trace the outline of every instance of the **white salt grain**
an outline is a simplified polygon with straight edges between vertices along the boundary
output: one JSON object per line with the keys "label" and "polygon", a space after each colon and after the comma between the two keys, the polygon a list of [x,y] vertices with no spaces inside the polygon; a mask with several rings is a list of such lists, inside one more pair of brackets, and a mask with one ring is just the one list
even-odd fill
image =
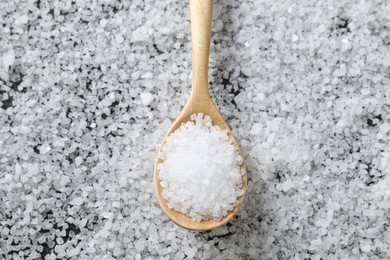
{"label": "white salt grain", "polygon": [[79,206],[83,203],[83,199],[80,197],[78,197],[74,199],[69,203],[72,205]]}
{"label": "white salt grain", "polygon": [[20,164],[16,163],[18,164],[15,164],[15,174],[17,175],[21,174],[23,170]]}
{"label": "white salt grain", "polygon": [[100,235],[103,237],[106,237],[110,234],[108,230],[107,229],[103,229],[100,231]]}
{"label": "white salt grain", "polygon": [[108,218],[108,219],[112,218],[113,214],[110,212],[104,212],[100,215],[104,218]]}
{"label": "white salt grain", "polygon": [[120,44],[121,43],[125,40],[124,39],[122,35],[121,34],[117,34],[115,37],[116,42]]}
{"label": "white salt grain", "polygon": [[83,161],[84,160],[80,157],[76,157],[75,160],[76,167],[77,166],[79,166]]}
{"label": "white salt grain", "polygon": [[142,251],[145,247],[145,243],[144,242],[139,240],[140,241],[137,241],[134,243],[135,247],[138,252]]}
{"label": "white salt grain", "polygon": [[365,251],[365,253],[370,251],[371,249],[371,248],[370,244],[366,241],[362,240],[361,242],[360,240],[360,248],[364,253]]}
{"label": "white salt grain", "polygon": [[23,15],[19,17],[15,22],[21,24],[27,24],[28,22],[28,17],[27,15]]}
{"label": "white salt grain", "polygon": [[23,174],[20,178],[20,179],[22,183],[26,183],[28,180],[28,176],[24,175]]}
{"label": "white salt grain", "polygon": [[262,128],[261,124],[257,123],[253,124],[253,125],[250,131],[250,134],[255,135],[257,135],[261,133]]}
{"label": "white salt grain", "polygon": [[190,258],[196,257],[195,256],[195,252],[192,248],[188,247],[187,247],[185,248],[184,249],[184,253]]}
{"label": "white salt grain", "polygon": [[152,94],[150,93],[140,93],[140,95],[141,101],[144,106],[148,106],[153,100],[154,98]]}
{"label": "white salt grain", "polygon": [[294,183],[289,179],[285,181],[282,185],[282,187],[283,191],[287,191],[294,187]]}
{"label": "white salt grain", "polygon": [[15,55],[13,50],[11,50],[4,54],[2,58],[4,67],[7,68],[12,65],[14,64],[15,60]]}
{"label": "white salt grain", "polygon": [[231,210],[237,202],[237,197],[241,195],[242,179],[242,175],[240,167],[242,163],[242,159],[237,150],[229,138],[226,131],[221,130],[218,126],[213,126],[210,117],[199,114],[190,116],[192,121],[183,124],[181,127],[168,137],[160,155],[164,160],[159,166],[159,176],[163,190],[162,195],[168,202],[168,206],[191,217],[196,221],[211,219],[219,220]]}

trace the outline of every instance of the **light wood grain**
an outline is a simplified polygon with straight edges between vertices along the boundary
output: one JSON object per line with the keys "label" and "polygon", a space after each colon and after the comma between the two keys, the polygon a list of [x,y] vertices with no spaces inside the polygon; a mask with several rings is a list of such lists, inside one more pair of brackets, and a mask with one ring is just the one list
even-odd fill
{"label": "light wood grain", "polygon": [[[169,130],[164,139],[161,148],[165,143],[166,137],[179,128],[181,124],[189,121],[192,114],[198,113],[202,113],[211,117],[214,125],[217,125],[224,129],[228,130],[228,135],[231,139],[233,143],[241,153],[239,146],[229,127],[214,104],[209,94],[208,81],[208,70],[211,30],[213,0],[190,0],[191,27],[192,43],[192,70],[193,74],[191,94],[185,106]],[[182,227],[191,230],[211,230],[226,224],[238,211],[244,199],[247,187],[247,174],[245,162],[240,166],[244,172],[243,179],[243,195],[239,197],[239,205],[231,211],[220,221],[209,220],[207,221],[196,222],[187,216],[171,209],[167,206],[167,202],[162,196],[162,189],[158,175],[158,164],[163,161],[157,157],[154,170],[154,185],[157,198],[164,212],[173,222]]]}

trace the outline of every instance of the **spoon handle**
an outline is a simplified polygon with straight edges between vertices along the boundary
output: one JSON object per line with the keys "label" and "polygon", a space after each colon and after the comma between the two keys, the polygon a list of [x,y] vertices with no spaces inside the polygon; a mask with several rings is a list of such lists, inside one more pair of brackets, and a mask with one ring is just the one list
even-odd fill
{"label": "spoon handle", "polygon": [[205,100],[210,99],[208,85],[208,69],[210,46],[213,6],[213,0],[190,0],[191,35],[192,39],[192,89],[191,94],[193,99]]}

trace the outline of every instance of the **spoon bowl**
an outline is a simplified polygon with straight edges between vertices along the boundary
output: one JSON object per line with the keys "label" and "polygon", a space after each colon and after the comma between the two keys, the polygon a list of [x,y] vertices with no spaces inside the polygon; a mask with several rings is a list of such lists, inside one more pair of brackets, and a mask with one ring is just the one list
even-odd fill
{"label": "spoon bowl", "polygon": [[[184,123],[190,121],[191,115],[201,113],[210,116],[213,125],[219,126],[221,129],[226,130],[229,137],[241,156],[242,154],[238,144],[232,132],[213,102],[209,94],[208,81],[208,64],[210,44],[212,13],[213,0],[190,0],[191,25],[192,43],[192,69],[193,73],[191,94],[185,106],[167,133],[158,152],[160,153],[167,137],[178,129]],[[158,201],[165,214],[175,223],[180,226],[187,229],[201,231],[214,229],[224,225],[237,213],[244,199],[247,187],[247,175],[245,162],[242,163],[241,169],[244,173],[242,177],[243,183],[242,190],[242,194],[238,199],[239,204],[219,221],[212,220],[205,220],[198,222],[194,221],[191,217],[169,208],[166,201],[162,195],[163,188],[160,184],[158,166],[163,161],[157,156],[154,169],[154,186]]]}
{"label": "spoon bowl", "polygon": [[[159,157],[157,157],[154,169],[154,185],[157,198],[161,207],[167,216],[176,224],[187,229],[201,231],[214,229],[224,225],[237,213],[244,199],[247,187],[247,175],[245,162],[242,162],[241,169],[244,173],[242,178],[243,180],[242,195],[238,199],[239,203],[233,210],[228,212],[228,214],[219,221],[211,220],[196,222],[191,217],[169,208],[165,199],[163,198],[162,193],[163,189],[158,178],[158,165],[163,162]],[[202,104],[194,105],[191,96],[188,102],[167,133],[158,152],[160,153],[167,137],[179,128],[182,124],[191,120],[190,117],[193,114],[202,113],[211,117],[213,125],[217,125],[222,129],[226,130],[229,137],[238,150],[242,157],[241,151],[237,142],[229,127],[213,103],[211,99]]]}

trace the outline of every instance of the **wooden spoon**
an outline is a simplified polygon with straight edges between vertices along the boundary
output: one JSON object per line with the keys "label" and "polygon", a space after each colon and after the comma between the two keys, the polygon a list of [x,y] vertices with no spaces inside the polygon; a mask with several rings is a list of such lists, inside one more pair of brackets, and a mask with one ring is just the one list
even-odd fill
{"label": "wooden spoon", "polygon": [[[222,129],[227,129],[229,137],[240,152],[239,146],[230,129],[211,99],[208,87],[208,70],[211,30],[213,0],[190,0],[191,29],[192,39],[192,71],[193,73],[191,94],[185,106],[169,130],[164,139],[162,145],[164,145],[166,138],[183,124],[189,121],[192,114],[202,113],[210,116],[214,125],[218,125]],[[167,202],[162,195],[162,189],[158,175],[158,164],[163,161],[157,157],[154,170],[154,185],[158,200],[163,210],[166,214],[173,222],[182,227],[191,230],[211,230],[226,224],[237,212],[244,199],[247,185],[247,176],[245,163],[242,164],[241,168],[244,172],[243,179],[243,194],[238,198],[239,204],[223,218],[219,221],[210,220],[198,222],[193,221],[191,218],[168,207]]]}

